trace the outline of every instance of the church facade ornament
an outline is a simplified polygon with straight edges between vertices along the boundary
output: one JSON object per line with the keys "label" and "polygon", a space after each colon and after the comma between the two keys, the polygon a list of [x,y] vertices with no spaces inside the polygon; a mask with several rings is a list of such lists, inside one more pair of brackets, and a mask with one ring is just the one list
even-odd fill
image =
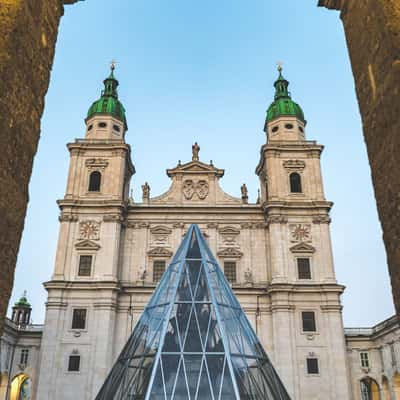
{"label": "church facade ornament", "polygon": [[217,254],[219,257],[232,258],[241,258],[243,255],[243,253],[236,248],[231,247],[227,247],[217,252]]}
{"label": "church facade ornament", "polygon": [[148,256],[153,257],[170,257],[173,255],[172,251],[169,250],[163,247],[155,247],[147,252]]}
{"label": "church facade ornament", "polygon": [[290,232],[291,242],[310,242],[312,241],[311,230],[311,225],[309,224],[290,224],[289,226]]}
{"label": "church facade ornament", "polygon": [[287,160],[283,162],[283,164],[284,168],[290,171],[300,171],[304,169],[306,165],[306,164],[304,161],[300,160]]}
{"label": "church facade ornament", "polygon": [[90,170],[95,170],[104,171],[106,167],[107,167],[109,163],[108,160],[100,158],[89,158],[91,159],[87,159],[85,162],[86,167]]}
{"label": "church facade ornament", "polygon": [[79,223],[79,239],[98,240],[100,239],[100,222],[92,220],[87,220]]}

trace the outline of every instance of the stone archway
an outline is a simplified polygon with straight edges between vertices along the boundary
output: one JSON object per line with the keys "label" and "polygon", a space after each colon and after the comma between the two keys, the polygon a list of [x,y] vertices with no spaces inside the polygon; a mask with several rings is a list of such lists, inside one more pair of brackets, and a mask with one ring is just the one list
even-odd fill
{"label": "stone archway", "polygon": [[386,376],[383,376],[382,379],[382,389],[381,387],[382,400],[392,400],[391,398],[390,387],[389,382]]}
{"label": "stone archway", "polygon": [[25,374],[19,374],[13,378],[11,383],[9,400],[31,400],[31,389],[32,383],[30,377]]}
{"label": "stone archway", "polygon": [[394,397],[395,400],[400,400],[400,373],[398,373],[393,376],[392,382]]}
{"label": "stone archway", "polygon": [[381,400],[380,389],[379,385],[378,384],[373,378],[369,377],[364,377],[360,382],[361,396],[361,400]]}

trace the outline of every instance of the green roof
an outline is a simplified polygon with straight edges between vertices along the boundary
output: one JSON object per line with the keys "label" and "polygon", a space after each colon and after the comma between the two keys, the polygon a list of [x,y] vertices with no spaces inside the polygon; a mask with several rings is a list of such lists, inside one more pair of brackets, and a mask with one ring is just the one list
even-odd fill
{"label": "green roof", "polygon": [[114,65],[112,65],[111,70],[109,77],[104,80],[104,89],[101,94],[101,98],[93,103],[89,109],[87,115],[87,120],[97,114],[104,115],[111,115],[121,120],[124,124],[127,130],[127,124],[126,120],[125,109],[122,104],[118,99],[117,88],[119,84],[118,80],[114,76]]}
{"label": "green roof", "polygon": [[282,67],[278,67],[279,75],[278,79],[274,82],[275,90],[275,98],[274,102],[270,105],[267,111],[266,122],[269,122],[279,117],[284,116],[292,116],[296,117],[305,123],[304,113],[299,105],[291,99],[291,96],[288,90],[289,83],[282,75]]}
{"label": "green roof", "polygon": [[24,294],[15,304],[14,307],[23,307],[30,308],[31,306],[31,305],[27,300],[27,299]]}

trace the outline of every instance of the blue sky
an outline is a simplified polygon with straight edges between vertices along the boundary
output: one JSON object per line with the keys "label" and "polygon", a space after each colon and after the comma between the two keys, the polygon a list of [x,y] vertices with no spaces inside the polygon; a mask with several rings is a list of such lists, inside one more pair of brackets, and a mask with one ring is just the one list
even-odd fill
{"label": "blue sky", "polygon": [[126,141],[131,144],[137,172],[131,183],[136,200],[140,197],[140,185],[147,180],[152,187],[152,196],[163,193],[170,185],[165,169],[176,165],[178,158],[184,162],[190,159],[192,142],[199,141],[202,161],[213,160],[215,165],[227,171],[220,185],[228,192],[239,197],[241,183],[247,182],[251,202],[256,200],[258,181],[254,171],[258,161],[260,146],[266,141],[263,129],[266,109],[272,100],[277,61],[284,61],[284,75],[289,80],[293,98],[303,107],[307,121],[307,138],[316,140],[326,146],[322,159],[324,183],[327,198],[335,203],[332,213],[332,240],[338,281],[347,287],[343,300],[345,326],[370,325],[392,315],[393,307],[381,230],[377,214],[353,80],[342,27],[337,13],[316,7],[317,1],[205,0],[199,2],[179,0],[88,0],[67,7],[62,22],[42,126],[41,138],[30,187],[30,202],[17,267],[12,304],[26,288],[33,307],[34,323],[43,322],[46,294],[41,283],[51,278],[58,233],[58,209],[55,201],[64,195],[69,159],[65,144],[84,135],[84,118],[91,103],[98,98],[111,60],[118,60],[116,75],[120,82],[119,95],[126,108],[129,128]]}

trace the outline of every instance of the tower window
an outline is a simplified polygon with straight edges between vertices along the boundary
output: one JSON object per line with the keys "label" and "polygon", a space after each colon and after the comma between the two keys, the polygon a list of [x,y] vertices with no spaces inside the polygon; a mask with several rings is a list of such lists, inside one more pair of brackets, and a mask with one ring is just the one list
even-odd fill
{"label": "tower window", "polygon": [[227,279],[230,283],[236,283],[236,262],[232,261],[228,261],[224,262],[224,272]]}
{"label": "tower window", "polygon": [[286,129],[290,130],[294,128],[293,124],[286,124],[285,127]]}
{"label": "tower window", "polygon": [[158,282],[161,278],[165,271],[166,264],[165,260],[155,260],[153,263],[153,282]]}
{"label": "tower window", "polygon": [[100,191],[101,179],[101,173],[98,171],[92,171],[89,178],[89,189],[88,187],[89,192],[98,192]]}
{"label": "tower window", "polygon": [[87,310],[85,309],[74,309],[73,312],[72,324],[71,328],[74,329],[85,329],[86,325],[86,320]]}
{"label": "tower window", "polygon": [[29,351],[29,349],[23,349],[21,350],[20,359],[20,364],[22,364],[27,365],[28,361]]}
{"label": "tower window", "polygon": [[92,255],[81,255],[79,258],[79,265],[78,272],[78,276],[90,276],[91,274],[92,259]]}
{"label": "tower window", "polygon": [[319,366],[318,359],[316,358],[307,358],[307,373],[310,374],[319,374]]}
{"label": "tower window", "polygon": [[300,132],[304,133],[304,129],[300,126],[299,127]]}
{"label": "tower window", "polygon": [[311,275],[310,260],[309,258],[299,258],[297,259],[298,279],[311,279]]}
{"label": "tower window", "polygon": [[306,311],[308,312],[302,312],[302,324],[303,332],[316,332],[316,326],[315,317],[315,313],[311,311],[312,312]]}
{"label": "tower window", "polygon": [[275,133],[279,130],[279,126],[276,126],[272,128],[272,132]]}
{"label": "tower window", "polygon": [[101,128],[106,128],[107,127],[107,123],[103,122],[99,122],[101,123],[98,123],[98,127]]}
{"label": "tower window", "polygon": [[290,192],[295,193],[302,193],[302,189],[301,178],[300,174],[296,172],[294,172],[290,174]]}
{"label": "tower window", "polygon": [[91,131],[93,127],[93,124],[91,124],[90,126],[89,124],[88,131]]}
{"label": "tower window", "polygon": [[369,363],[369,354],[366,352],[361,352],[360,355],[360,363],[362,368],[369,368],[370,364]]}
{"label": "tower window", "polygon": [[80,370],[80,355],[71,355],[69,356],[68,365],[68,371],[71,372],[79,372]]}
{"label": "tower window", "polygon": [[120,132],[120,127],[117,125],[113,125],[113,129],[117,132]]}

